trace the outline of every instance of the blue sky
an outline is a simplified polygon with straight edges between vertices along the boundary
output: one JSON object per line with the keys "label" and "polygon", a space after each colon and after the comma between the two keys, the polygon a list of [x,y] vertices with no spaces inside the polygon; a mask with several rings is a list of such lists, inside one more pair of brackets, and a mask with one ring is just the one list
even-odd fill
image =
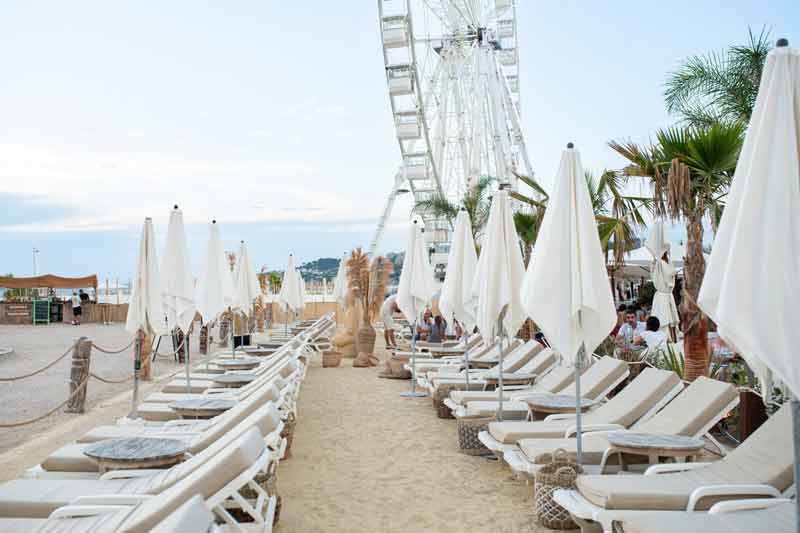
{"label": "blue sky", "polygon": [[[255,264],[281,269],[290,251],[303,260],[336,255],[357,244],[368,244],[399,160],[385,86],[375,1],[353,1],[111,2],[86,0],[71,2],[1,2],[0,14],[0,271],[31,275],[31,247],[39,248],[39,270],[73,276],[97,271],[101,277],[130,277],[142,218],[152,215],[162,238],[170,206],[177,202],[184,210],[195,269],[205,241],[205,222],[218,219],[227,248],[246,238]],[[622,162],[604,145],[611,138],[648,139],[655,129],[673,122],[663,108],[662,91],[665,75],[685,56],[715,50],[746,39],[748,26],[799,42],[800,4],[791,1],[549,2],[518,0],[523,128],[537,177],[548,186],[566,141],[575,142],[588,169],[618,168]],[[407,199],[399,202],[382,248],[400,250],[410,205]]]}

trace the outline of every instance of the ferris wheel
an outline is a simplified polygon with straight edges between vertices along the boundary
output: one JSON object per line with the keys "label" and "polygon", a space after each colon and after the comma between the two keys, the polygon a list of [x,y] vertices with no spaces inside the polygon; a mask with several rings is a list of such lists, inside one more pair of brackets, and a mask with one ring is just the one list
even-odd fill
{"label": "ferris wheel", "polygon": [[[479,177],[490,176],[516,190],[518,184],[514,173],[533,174],[520,125],[519,58],[515,0],[378,0],[379,21],[388,93],[401,160],[390,194],[371,246],[373,254],[377,248],[398,191],[410,190],[416,202],[441,194],[454,201]],[[433,245],[449,242],[450,223],[421,212],[425,224],[427,241]]]}

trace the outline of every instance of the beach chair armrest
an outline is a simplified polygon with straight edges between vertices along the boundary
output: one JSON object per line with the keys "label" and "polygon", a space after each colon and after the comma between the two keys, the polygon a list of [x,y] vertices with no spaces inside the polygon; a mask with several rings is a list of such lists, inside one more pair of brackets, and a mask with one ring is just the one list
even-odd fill
{"label": "beach chair armrest", "polygon": [[225,393],[230,393],[231,389],[227,388],[208,388],[202,393],[207,395]]}
{"label": "beach chair armrest", "polygon": [[100,476],[99,480],[125,479],[130,478],[149,477],[165,471],[162,469],[129,469],[127,470],[110,470]]}
{"label": "beach chair armrest", "polygon": [[557,414],[552,414],[545,417],[542,421],[550,421],[567,420],[576,418],[576,413],[555,413]]}
{"label": "beach chair armrest", "polygon": [[71,501],[69,505],[136,505],[156,496],[151,495],[137,494],[108,494],[106,495],[92,495],[80,496]]}
{"label": "beach chair armrest", "polygon": [[[608,433],[608,432],[624,430],[625,428],[618,424],[589,424],[581,426],[581,435],[591,434]],[[564,438],[574,437],[577,433],[577,426],[571,426],[565,431]]]}
{"label": "beach chair armrest", "polygon": [[645,470],[644,475],[654,475],[668,473],[673,473],[682,472],[705,466],[712,464],[708,462],[693,462],[691,463],[668,463],[651,465]]}
{"label": "beach chair armrest", "polygon": [[504,391],[510,391],[525,390],[529,388],[529,385],[508,385],[510,386],[505,386],[501,389]]}
{"label": "beach chair armrest", "polygon": [[781,493],[771,485],[759,484],[742,484],[738,485],[710,485],[698,487],[691,493],[686,510],[688,512],[694,512],[699,502],[705,498],[714,497],[723,497],[728,498],[739,495],[750,498],[760,496],[768,498],[781,498]]}
{"label": "beach chair armrest", "polygon": [[192,426],[197,425],[197,420],[187,419],[172,419],[174,420],[169,420],[164,423],[162,427],[171,427]]}
{"label": "beach chair armrest", "polygon": [[720,502],[711,507],[708,512],[710,514],[725,514],[739,511],[752,510],[759,510],[768,508],[780,504],[793,502],[793,500],[788,498],[760,498],[754,499],[733,500]]}
{"label": "beach chair armrest", "polygon": [[48,518],[53,519],[81,517],[95,516],[104,514],[108,514],[124,510],[130,509],[130,506],[124,505],[68,505],[56,509],[50,514]]}

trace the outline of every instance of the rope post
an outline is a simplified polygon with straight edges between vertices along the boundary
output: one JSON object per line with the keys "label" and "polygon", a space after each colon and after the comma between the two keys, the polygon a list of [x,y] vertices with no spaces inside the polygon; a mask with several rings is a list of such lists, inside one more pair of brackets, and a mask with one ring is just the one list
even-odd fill
{"label": "rope post", "polygon": [[151,381],[151,362],[153,343],[153,337],[141,330],[140,335],[142,336],[140,345],[139,358],[140,356],[139,373],[139,377],[143,380]]}
{"label": "rope post", "polygon": [[92,344],[90,340],[86,337],[80,337],[75,344],[72,351],[72,364],[70,374],[70,397],[67,403],[65,411],[68,413],[85,413],[88,384],[88,379],[90,371],[90,360]]}
{"label": "rope post", "polygon": [[134,379],[132,399],[132,410],[128,418],[134,419],[138,417],[137,407],[138,403],[139,381],[142,364],[142,359],[149,360],[149,353],[147,357],[144,356],[144,347],[148,345],[146,333],[141,329],[139,329],[136,334],[136,338],[134,346]]}

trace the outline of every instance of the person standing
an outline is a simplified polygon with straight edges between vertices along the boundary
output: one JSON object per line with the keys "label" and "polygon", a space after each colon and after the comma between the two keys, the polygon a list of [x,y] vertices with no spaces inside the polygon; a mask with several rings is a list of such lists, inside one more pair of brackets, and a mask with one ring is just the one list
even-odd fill
{"label": "person standing", "polygon": [[396,293],[386,298],[380,309],[380,315],[381,319],[384,324],[384,337],[387,349],[396,349],[397,347],[395,336],[395,328],[394,313],[399,311],[399,308],[396,302]]}
{"label": "person standing", "polygon": [[73,319],[72,324],[77,326],[81,324],[82,308],[82,302],[81,298],[74,290],[72,295],[71,300],[73,315]]}

